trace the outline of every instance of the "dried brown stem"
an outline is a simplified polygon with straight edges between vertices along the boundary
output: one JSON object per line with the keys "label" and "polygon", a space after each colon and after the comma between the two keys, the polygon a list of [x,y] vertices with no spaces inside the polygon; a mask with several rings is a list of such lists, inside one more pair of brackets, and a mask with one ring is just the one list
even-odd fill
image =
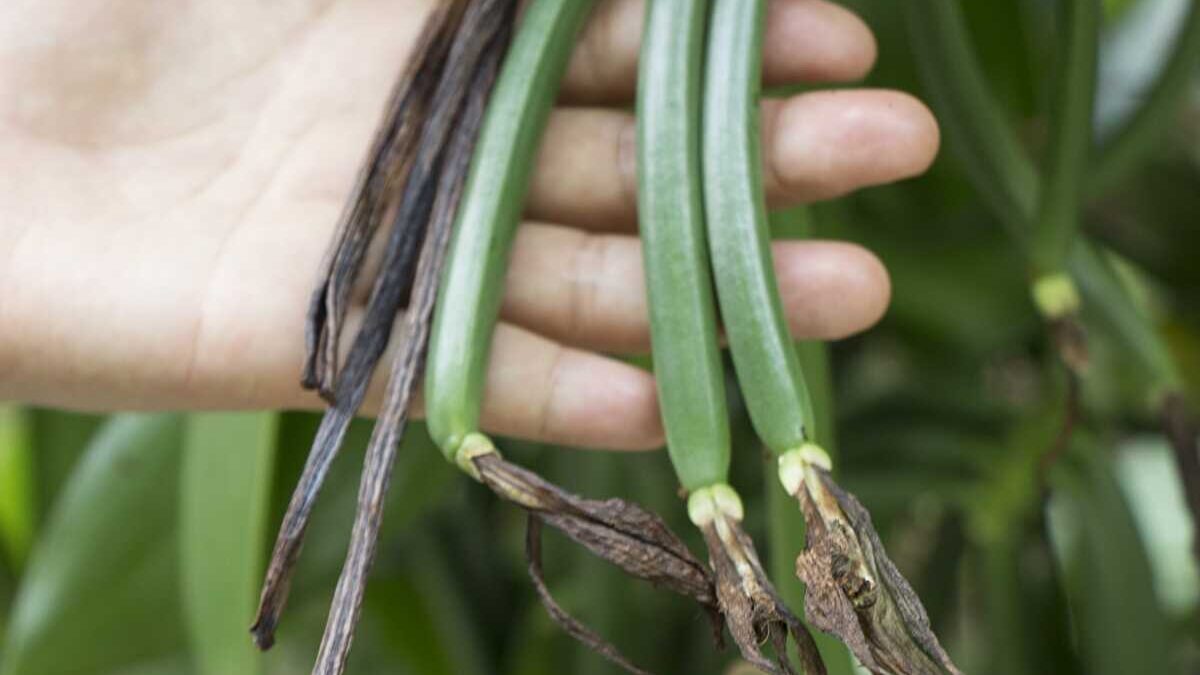
{"label": "dried brown stem", "polygon": [[1068,450],[1081,414],[1081,383],[1079,375],[1074,371],[1068,368],[1066,373],[1067,383],[1067,388],[1063,405],[1063,417],[1062,422],[1052,444],[1045,454],[1040,458],[1038,467],[1039,479],[1044,485],[1047,481],[1050,471],[1058,461]]}
{"label": "dried brown stem", "polygon": [[539,598],[550,617],[569,635],[596,653],[622,669],[635,675],[651,675],[647,672],[633,664],[613,645],[575,618],[556,602],[545,581],[542,566],[541,534],[543,525],[536,515],[530,514],[527,519],[526,552],[529,573]]}
{"label": "dried brown stem", "polygon": [[[786,606],[764,572],[752,541],[736,520],[718,515],[713,522],[701,527],[714,574],[719,604],[727,626],[746,661],[764,673],[796,675],[787,653],[787,638],[790,633],[797,644],[803,673],[807,675],[824,675],[826,671],[813,638],[807,628]],[[763,654],[760,645],[769,639],[775,652],[776,663]]]}
{"label": "dried brown stem", "polygon": [[1085,375],[1090,363],[1090,354],[1087,338],[1087,333],[1082,323],[1077,315],[1072,313],[1050,321],[1048,328],[1054,345],[1062,362],[1074,377],[1081,377]]}
{"label": "dried brown stem", "polygon": [[636,505],[619,499],[591,500],[571,494],[525,469],[505,461],[496,452],[475,457],[472,462],[482,482],[501,498],[524,508],[535,525],[527,540],[531,575],[548,612],[567,632],[615,663],[634,673],[644,672],[631,664],[606,642],[567,614],[552,598],[540,575],[540,524],[550,525],[594,554],[612,563],[631,575],[695,600],[704,608],[713,626],[714,637],[720,639],[720,612],[712,575],[660,518]]}
{"label": "dried brown stem", "polygon": [[797,574],[807,587],[805,609],[807,620],[818,629],[836,635],[848,646],[864,667],[879,675],[960,675],[932,632],[926,612],[910,586],[887,556],[865,508],[850,494],[842,490],[824,470],[811,466],[811,474],[797,494],[807,525],[808,543],[797,561]]}

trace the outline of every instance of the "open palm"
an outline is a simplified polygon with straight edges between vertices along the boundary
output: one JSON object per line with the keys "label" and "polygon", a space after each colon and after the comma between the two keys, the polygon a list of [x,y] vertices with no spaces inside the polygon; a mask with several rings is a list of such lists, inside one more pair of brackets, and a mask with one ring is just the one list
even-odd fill
{"label": "open palm", "polygon": [[[316,270],[388,92],[433,0],[9,0],[0,11],[0,397],[86,409],[316,407],[318,399],[299,388],[304,310]],[[602,0],[582,40],[546,136],[513,258],[501,326],[495,338],[483,423],[493,432],[582,445],[634,449],[661,443],[652,376],[606,355],[646,351],[649,341],[635,209],[632,102],[642,0]],[[938,129],[925,108],[906,95],[878,90],[809,93],[764,106],[765,174],[773,203],[807,202],[920,173],[936,153]],[[794,333],[833,339],[868,327],[885,309],[890,288],[881,264],[869,253],[852,245],[816,242],[777,244],[774,260]],[[871,34],[854,16],[824,0],[774,0],[764,54],[767,78],[775,85],[860,78],[875,59]]]}

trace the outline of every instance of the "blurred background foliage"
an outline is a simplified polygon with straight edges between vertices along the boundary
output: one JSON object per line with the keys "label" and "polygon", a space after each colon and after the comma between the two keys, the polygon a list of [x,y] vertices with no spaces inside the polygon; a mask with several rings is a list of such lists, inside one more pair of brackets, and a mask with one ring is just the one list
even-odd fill
{"label": "blurred background foliage", "polygon": [[[1069,384],[1030,296],[1028,251],[1011,235],[1013,215],[996,206],[996,185],[1019,185],[1043,167],[1056,49],[1062,38],[1053,0],[847,0],[878,33],[881,57],[869,84],[904,89],[932,103],[944,127],[944,152],[928,176],[779,216],[778,235],[850,239],[876,250],[892,273],[895,301],[880,327],[832,346],[800,345],[818,393],[821,437],[837,450],[842,481],[868,505],[898,564],[924,599],[935,628],[965,673],[1200,673],[1200,576],[1193,556],[1195,531],[1176,462],[1160,428],[1161,394],[1172,388],[1197,401],[1200,384],[1200,52],[1196,13],[1188,0],[1106,0],[1094,125],[1096,149],[1080,179],[1090,187],[1079,217],[1087,242],[1073,250],[1070,267],[1084,294],[1082,317],[1092,356],[1072,437],[1061,441]],[[307,673],[348,540],[368,422],[358,422],[317,507],[278,645],[265,656],[254,652],[247,632],[270,543],[315,430],[315,415],[293,413],[94,416],[7,406],[0,416],[0,675],[142,675]],[[611,668],[564,637],[543,614],[526,580],[522,555],[523,518],[445,466],[417,424],[401,450],[351,672],[438,675],[609,673]],[[641,586],[555,539],[548,547],[547,574],[562,602],[656,673],[721,673],[732,666],[730,655],[713,650],[703,616],[682,601]],[[566,451],[513,442],[508,453],[579,493],[631,498],[653,508],[690,534],[666,457]],[[797,607],[802,596],[790,568],[803,540],[793,509],[764,478],[765,458],[740,412],[736,480],[778,583]],[[947,10],[961,18],[974,62],[939,51],[938,26],[920,13]],[[1027,177],[988,160],[997,146],[1029,165]],[[844,651],[825,643],[832,673],[854,673]],[[987,97],[960,95],[972,65]]]}

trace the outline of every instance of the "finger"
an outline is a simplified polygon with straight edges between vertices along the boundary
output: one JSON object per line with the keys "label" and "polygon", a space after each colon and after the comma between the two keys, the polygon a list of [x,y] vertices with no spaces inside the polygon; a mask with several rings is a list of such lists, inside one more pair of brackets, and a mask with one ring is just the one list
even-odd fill
{"label": "finger", "polygon": [[[769,3],[764,38],[764,81],[768,86],[816,82],[848,81],[863,77],[874,64],[877,47],[870,29],[853,12],[826,0],[774,0]],[[628,103],[634,96],[644,15],[644,0],[609,0],[599,5],[583,33],[569,66],[563,88],[563,99],[573,103]]]}
{"label": "finger", "polygon": [[[500,323],[493,337],[480,424],[490,433],[555,444],[613,450],[647,450],[661,447],[664,441],[653,376],[646,371],[608,357],[561,345],[522,328]],[[373,415],[380,406],[395,347],[390,345],[372,382],[364,411]],[[423,417],[423,401],[418,393],[412,411],[415,417]],[[348,322],[347,331],[355,331],[362,314],[357,310]],[[287,382],[295,379],[294,367],[278,374]],[[298,403],[309,408],[314,403],[306,393]]]}
{"label": "finger", "polygon": [[[936,121],[926,105],[905,93],[881,90],[851,90],[807,93],[780,101],[764,100],[762,130],[764,182],[768,200],[777,207],[834,198],[860,188],[897,181],[923,173],[936,157],[940,139]],[[532,219],[611,231],[633,231],[636,221],[636,133],[634,116],[626,112],[600,109],[559,109],[551,116],[532,180],[526,214]]]}
{"label": "finger", "polygon": [[[189,367],[154,359],[150,351],[113,353],[109,367],[68,359],[40,360],[36,363],[12,364],[0,386],[0,395],[18,395],[27,403],[94,411],[210,409],[324,409],[323,401],[298,386],[303,350],[300,313],[289,322],[257,322],[231,313],[210,316],[212,327],[195,346],[197,351]],[[482,416],[485,431],[555,444],[622,450],[661,448],[663,438],[653,377],[645,371],[610,358],[563,346],[522,329],[503,324],[495,332]],[[390,345],[375,373],[362,414],[373,415],[379,410],[396,345]],[[352,335],[361,323],[362,309],[355,309],[347,319],[347,332]],[[419,395],[413,413],[421,415]]]}
{"label": "finger", "polygon": [[662,447],[664,440],[654,379],[650,373],[611,358],[563,346],[524,330],[502,324],[496,333],[486,387],[482,423],[486,430],[503,435],[571,446],[619,450],[644,450]]}
{"label": "finger", "polygon": [[[518,231],[501,315],[511,322],[570,345],[613,353],[646,353],[650,348],[650,338],[641,246],[637,238],[626,235],[596,234],[559,226],[527,224]],[[784,308],[793,336],[803,339],[838,339],[866,329],[881,318],[890,300],[890,281],[881,261],[862,247],[849,243],[780,241],[773,245],[774,264]]]}

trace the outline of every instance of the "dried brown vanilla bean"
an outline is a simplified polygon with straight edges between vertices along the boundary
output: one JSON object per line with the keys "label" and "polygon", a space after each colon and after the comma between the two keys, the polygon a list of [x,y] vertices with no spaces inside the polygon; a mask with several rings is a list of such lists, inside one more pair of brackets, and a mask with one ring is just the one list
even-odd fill
{"label": "dried brown vanilla bean", "polygon": [[810,624],[841,639],[868,670],[879,675],[956,675],[960,674],[931,630],[926,612],[912,589],[888,557],[866,510],[854,496],[838,487],[821,461],[801,461],[799,452],[780,465],[780,474],[787,489],[799,501],[807,526],[808,544],[797,560],[797,575],[806,584],[805,613]]}
{"label": "dried brown vanilla bean", "polygon": [[[302,541],[313,504],[352,419],[364,400],[372,373],[387,344],[395,317],[410,284],[401,264],[413,246],[422,243],[440,183],[447,143],[477,72],[484,68],[490,50],[503,50],[504,44],[494,38],[510,29],[511,19],[501,20],[510,3],[499,0],[471,0],[456,34],[428,116],[423,126],[387,244],[383,266],[368,304],[367,315],[337,383],[333,404],[323,418],[308,459],[283,520],[264,583],[258,614],[252,630],[257,644],[264,649],[272,644],[274,631],[286,600],[290,578]],[[476,89],[477,95],[486,95],[486,91]]]}
{"label": "dried brown vanilla bean", "polygon": [[420,255],[411,299],[401,327],[399,352],[393,362],[384,404],[373,432],[365,460],[357,512],[348,554],[335,594],[314,671],[322,675],[334,675],[342,672],[359,618],[367,577],[375,556],[384,505],[397,450],[406,428],[409,407],[421,370],[433,307],[454,217],[486,105],[486,93],[490,91],[510,34],[513,15],[509,0],[490,0],[479,5],[502,15],[490,15],[498,31],[485,51],[485,61],[471,84],[467,108],[458,119],[454,137],[446,155],[434,210]]}
{"label": "dried brown vanilla bean", "polygon": [[[448,56],[452,39],[463,19],[464,1],[445,2],[432,10],[414,48],[414,57],[393,88],[385,108],[384,119],[373,139],[366,161],[360,171],[337,226],[332,243],[322,263],[319,283],[312,293],[306,324],[306,358],[302,378],[303,387],[319,390],[325,398],[332,400],[337,377],[339,344],[351,290],[358,277],[369,245],[394,202],[400,186],[406,181],[425,116],[428,112],[439,76]],[[411,267],[405,274],[412,275]]]}

